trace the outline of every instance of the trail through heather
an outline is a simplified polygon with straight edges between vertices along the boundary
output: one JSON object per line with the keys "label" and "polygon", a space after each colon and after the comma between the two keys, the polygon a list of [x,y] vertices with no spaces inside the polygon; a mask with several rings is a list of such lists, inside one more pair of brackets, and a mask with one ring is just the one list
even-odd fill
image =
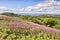
{"label": "trail through heather", "polygon": [[28,28],[33,29],[43,30],[47,32],[50,32],[55,33],[53,32],[57,33],[60,33],[60,30],[58,29],[56,29],[48,27],[41,25],[31,22],[28,22],[26,23],[20,20],[15,18],[15,17],[6,16],[4,15],[0,15],[0,18],[7,18],[11,20],[14,20],[15,22],[4,23],[2,24],[6,24],[8,27],[13,28],[20,27],[24,27]]}

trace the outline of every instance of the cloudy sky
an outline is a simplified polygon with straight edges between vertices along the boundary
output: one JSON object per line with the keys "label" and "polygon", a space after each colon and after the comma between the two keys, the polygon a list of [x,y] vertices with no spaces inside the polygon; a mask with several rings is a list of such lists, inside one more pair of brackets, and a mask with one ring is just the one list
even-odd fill
{"label": "cloudy sky", "polygon": [[0,12],[8,12],[21,13],[42,13],[40,12],[47,13],[58,13],[59,15],[60,11],[60,0],[0,0]]}

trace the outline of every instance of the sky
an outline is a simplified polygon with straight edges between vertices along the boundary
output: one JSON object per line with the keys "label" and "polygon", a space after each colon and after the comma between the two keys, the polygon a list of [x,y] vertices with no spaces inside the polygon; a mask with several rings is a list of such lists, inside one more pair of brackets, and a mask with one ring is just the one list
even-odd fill
{"label": "sky", "polygon": [[0,12],[8,12],[21,13],[58,13],[59,15],[60,11],[60,0],[0,0]]}
{"label": "sky", "polygon": [[4,6],[14,8],[22,8],[23,6],[23,8],[28,6],[32,6],[36,4],[37,3],[44,1],[42,0],[0,0],[0,6]]}

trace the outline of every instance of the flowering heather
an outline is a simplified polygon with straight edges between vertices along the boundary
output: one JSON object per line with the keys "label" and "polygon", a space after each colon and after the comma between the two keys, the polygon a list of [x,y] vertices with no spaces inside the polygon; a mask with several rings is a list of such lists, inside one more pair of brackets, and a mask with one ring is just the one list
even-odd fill
{"label": "flowering heather", "polygon": [[20,20],[14,17],[7,16],[1,15],[0,18],[3,18],[4,21],[6,17],[7,19],[12,20],[14,21],[10,22],[5,22],[7,21],[3,22],[2,20],[2,23],[0,19],[0,40],[6,40],[4,39],[9,40],[11,40],[9,39],[14,40],[36,40],[34,39],[39,40],[60,40],[60,30],[48,27],[41,25],[31,22],[25,22],[22,20]]}
{"label": "flowering heather", "polygon": [[55,33],[53,32],[58,33],[60,33],[60,30],[48,27],[42,25],[36,24],[32,22],[29,22],[25,23],[20,20],[19,20],[15,18],[3,15],[0,15],[0,18],[7,18],[11,20],[14,20],[15,22],[4,23],[2,23],[7,25],[5,26],[7,26],[13,29],[13,28],[20,27],[25,27],[30,29],[34,29],[43,30],[45,31]]}

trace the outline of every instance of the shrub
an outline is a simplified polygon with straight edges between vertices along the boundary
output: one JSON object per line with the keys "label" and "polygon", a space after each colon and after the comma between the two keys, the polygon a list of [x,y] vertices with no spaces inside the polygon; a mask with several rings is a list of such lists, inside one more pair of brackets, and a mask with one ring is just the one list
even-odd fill
{"label": "shrub", "polygon": [[46,25],[50,27],[52,27],[56,25],[57,23],[58,25],[58,21],[54,18],[55,19],[51,18],[45,18],[43,22],[45,26]]}

